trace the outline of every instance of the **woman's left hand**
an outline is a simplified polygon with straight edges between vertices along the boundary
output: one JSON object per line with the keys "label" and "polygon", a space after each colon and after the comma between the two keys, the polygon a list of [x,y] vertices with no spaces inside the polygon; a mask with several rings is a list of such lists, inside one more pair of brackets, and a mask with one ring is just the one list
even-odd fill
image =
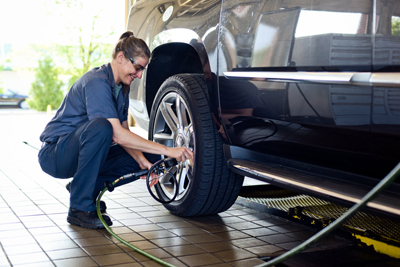
{"label": "woman's left hand", "polygon": [[[150,170],[150,169],[153,165],[153,164],[149,162],[145,157],[140,163],[139,161],[139,165],[141,169],[146,169]],[[153,173],[151,173],[151,177],[150,186],[151,187],[156,184],[158,183],[159,179],[157,174]],[[144,175],[139,178],[141,179],[146,179],[147,177],[147,175]]]}

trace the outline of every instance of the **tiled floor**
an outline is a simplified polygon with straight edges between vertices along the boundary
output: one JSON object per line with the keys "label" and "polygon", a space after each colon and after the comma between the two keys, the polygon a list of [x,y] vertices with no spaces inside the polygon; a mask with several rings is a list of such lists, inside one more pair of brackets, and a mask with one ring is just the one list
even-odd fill
{"label": "tiled floor", "polygon": [[[0,155],[0,245],[0,266],[133,266],[161,266],[119,242],[105,230],[90,230],[69,225],[66,221],[69,195],[64,185],[70,180],[54,179],[42,172],[37,162],[37,150],[21,142],[23,138],[37,138],[42,126],[50,118],[36,115],[6,119],[0,115],[0,123],[15,127],[7,136],[2,136],[0,143],[2,149]],[[108,207],[107,211],[113,220],[113,231],[135,246],[165,261],[178,266],[255,266],[265,262],[260,259],[280,254],[292,248],[314,234],[316,231],[236,204],[227,211],[214,216],[185,218],[172,215],[147,193],[143,179],[133,183],[119,187],[111,193],[107,192],[103,197]],[[345,241],[329,237],[311,249],[316,250],[346,245]],[[31,141],[36,147],[38,141]]]}

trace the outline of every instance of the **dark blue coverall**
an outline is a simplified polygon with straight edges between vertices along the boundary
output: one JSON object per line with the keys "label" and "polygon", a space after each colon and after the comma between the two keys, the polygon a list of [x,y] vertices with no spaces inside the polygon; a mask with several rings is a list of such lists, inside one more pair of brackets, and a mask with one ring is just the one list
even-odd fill
{"label": "dark blue coverall", "polygon": [[[40,137],[43,144],[38,156],[42,170],[52,176],[58,178],[73,178],[71,185],[70,198],[70,207],[83,211],[92,211],[96,210],[95,200],[100,192],[104,189],[104,181],[112,182],[120,176],[140,170],[139,164],[121,147],[112,143],[113,130],[108,118],[118,118],[121,123],[127,120],[129,101],[129,93],[122,88],[116,98],[115,93],[116,87],[110,62],[87,72],[71,87],[54,117],[47,125]],[[154,164],[161,156],[144,153],[145,157]],[[115,186],[119,186],[137,179],[119,181]]]}

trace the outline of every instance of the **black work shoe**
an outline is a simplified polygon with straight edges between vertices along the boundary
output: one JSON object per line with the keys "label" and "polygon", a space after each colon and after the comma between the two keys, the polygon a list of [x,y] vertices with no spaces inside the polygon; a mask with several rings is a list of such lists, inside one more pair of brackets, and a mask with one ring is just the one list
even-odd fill
{"label": "black work shoe", "polygon": [[[105,227],[101,221],[98,216],[97,211],[87,212],[78,210],[73,208],[69,208],[68,216],[66,221],[72,225],[78,226],[89,229],[96,229],[105,228]],[[110,226],[113,224],[109,216],[105,214],[102,214],[103,219],[108,226]]]}
{"label": "black work shoe", "polygon": [[[102,213],[106,213],[106,211],[107,207],[105,202],[104,201],[100,201],[100,212]],[[69,191],[67,192],[70,192],[71,182],[70,182],[66,185],[66,189]],[[96,204],[96,200],[94,200],[95,202]]]}

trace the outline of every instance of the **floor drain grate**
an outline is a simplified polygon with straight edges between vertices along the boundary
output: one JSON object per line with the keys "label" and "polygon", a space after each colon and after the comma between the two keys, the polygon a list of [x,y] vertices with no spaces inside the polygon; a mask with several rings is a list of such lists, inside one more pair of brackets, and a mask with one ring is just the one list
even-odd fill
{"label": "floor drain grate", "polygon": [[[263,185],[259,186],[247,186],[242,189],[240,196],[243,200],[240,204],[253,202],[265,207],[264,211],[273,210],[277,210],[285,213],[289,216],[305,217],[310,221],[315,220],[321,222],[322,226],[325,226],[332,221],[340,217],[348,208],[341,206],[310,196],[296,193],[270,185]],[[400,223],[392,220],[380,217],[363,212],[358,212],[343,225],[343,228],[351,232],[366,236],[399,246],[400,246]]]}

